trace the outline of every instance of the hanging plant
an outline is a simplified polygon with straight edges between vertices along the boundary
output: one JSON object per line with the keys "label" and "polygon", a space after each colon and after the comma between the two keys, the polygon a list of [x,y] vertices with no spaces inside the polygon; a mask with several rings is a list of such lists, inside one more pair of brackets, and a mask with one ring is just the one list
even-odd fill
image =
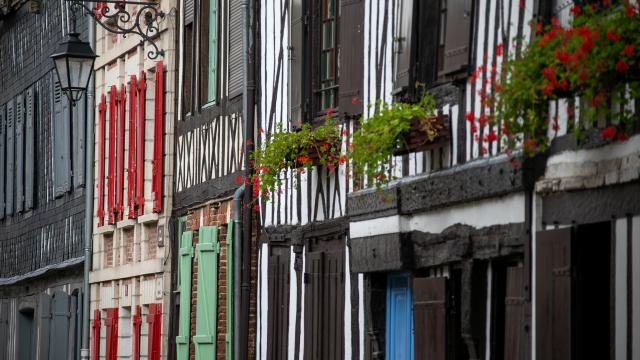
{"label": "hanging plant", "polygon": [[[623,5],[609,5],[610,1],[602,1],[600,5],[574,6],[570,9],[573,17],[569,27],[563,28],[555,18],[547,27],[538,22],[531,24],[536,34],[535,38],[524,51],[520,58],[512,58],[505,61],[503,82],[490,84],[497,93],[495,118],[487,119],[490,125],[501,124],[510,148],[521,142],[525,152],[530,155],[545,151],[549,145],[548,132],[559,130],[557,118],[548,116],[548,102],[555,99],[577,96],[583,105],[580,110],[580,124],[576,126],[570,123],[568,132],[572,132],[579,139],[583,130],[597,126],[598,119],[610,119],[613,125],[601,130],[600,136],[611,141],[626,139],[638,120],[638,116],[629,110],[629,103],[640,96],[640,19],[637,14],[637,7],[627,2]],[[568,116],[574,116],[570,107]],[[612,103],[618,109],[613,112]]]}
{"label": "hanging plant", "polygon": [[448,130],[444,122],[444,118],[435,115],[435,99],[425,91],[419,103],[407,103],[399,102],[388,104],[379,100],[376,104],[373,116],[361,121],[361,128],[354,133],[352,143],[349,149],[349,155],[354,175],[358,177],[364,177],[369,185],[373,185],[377,188],[388,182],[392,166],[389,156],[424,150],[430,147],[440,146],[441,142],[447,140]]}
{"label": "hanging plant", "polygon": [[309,171],[315,166],[323,166],[333,172],[340,165],[345,163],[346,157],[340,154],[341,143],[339,131],[329,117],[325,124],[315,127],[308,124],[303,124],[299,131],[284,132],[281,125],[271,134],[263,144],[250,155],[254,166],[255,174],[253,180],[255,197],[259,195],[265,200],[269,198],[269,194],[279,190],[283,183],[283,171],[290,169],[298,173]]}

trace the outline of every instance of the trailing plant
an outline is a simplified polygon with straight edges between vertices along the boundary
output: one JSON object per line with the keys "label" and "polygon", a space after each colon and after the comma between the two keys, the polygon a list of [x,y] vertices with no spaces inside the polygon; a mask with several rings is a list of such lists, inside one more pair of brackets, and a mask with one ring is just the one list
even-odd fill
{"label": "trailing plant", "polygon": [[[522,142],[525,153],[531,154],[544,151],[549,145],[548,132],[559,130],[557,118],[548,115],[548,101],[569,97],[578,96],[583,105],[580,109],[580,125],[574,126],[572,120],[566,132],[572,132],[579,138],[584,129],[596,127],[598,119],[609,118],[615,125],[601,130],[600,135],[607,140],[624,140],[639,118],[628,107],[630,101],[640,97],[640,20],[637,7],[627,2],[622,5],[611,5],[606,0],[597,5],[574,6],[570,9],[573,17],[569,27],[563,28],[555,18],[546,26],[539,22],[532,23],[536,36],[519,58],[512,57],[505,61],[503,81],[490,84],[498,95],[496,99],[496,117],[485,119],[490,125],[500,124],[510,147]],[[573,109],[570,105],[569,117],[573,119]],[[612,111],[612,104],[617,104],[617,110]]]}
{"label": "trailing plant", "polygon": [[313,166],[325,166],[331,171],[346,161],[346,157],[340,154],[341,141],[338,129],[328,116],[326,123],[313,128],[310,124],[305,124],[297,131],[284,131],[280,124],[275,131],[268,136],[265,142],[250,155],[253,162],[255,173],[253,180],[254,196],[260,195],[264,199],[269,199],[269,194],[279,190],[283,183],[283,171],[291,168],[294,172],[301,173],[311,170]]}
{"label": "trailing plant", "polygon": [[410,135],[413,121],[420,120],[419,128],[426,142],[433,141],[439,135],[440,126],[434,117],[435,111],[435,99],[425,90],[421,99],[418,103],[409,103],[397,102],[389,104],[378,100],[375,105],[373,115],[366,119],[362,118],[360,130],[354,132],[352,141],[348,153],[354,176],[359,177],[364,177],[369,185],[375,185],[378,189],[389,181],[392,165],[390,158],[395,152],[406,147],[407,143],[406,138]]}

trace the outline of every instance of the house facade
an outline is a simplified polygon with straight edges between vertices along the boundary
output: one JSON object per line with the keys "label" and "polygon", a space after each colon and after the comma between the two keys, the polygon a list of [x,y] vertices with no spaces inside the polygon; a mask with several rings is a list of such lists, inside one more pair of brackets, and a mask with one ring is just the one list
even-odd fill
{"label": "house facade", "polygon": [[[0,6],[0,310],[0,359],[80,359],[82,300],[86,293],[82,287],[85,235],[85,170],[86,144],[85,123],[87,116],[86,95],[73,107],[61,91],[53,62],[49,57],[71,29],[69,13],[60,1],[1,1]],[[83,40],[87,40],[88,22],[81,18],[77,26]]]}
{"label": "house facade", "polygon": [[[603,140],[595,129],[578,144],[566,131],[570,124],[580,124],[580,110],[588,106],[578,98],[560,99],[549,104],[549,116],[560,125],[548,152],[534,157],[508,151],[499,139],[501,128],[467,121],[494,114],[495,108],[484,100],[493,91],[489,85],[500,75],[506,57],[520,55],[534,34],[529,24],[532,20],[569,22],[571,2],[536,0],[512,1],[454,0],[445,1],[293,0],[259,2],[257,134],[253,140],[258,147],[278,131],[296,131],[302,123],[319,124],[330,115],[343,137],[341,148],[345,153],[361,118],[370,118],[376,102],[416,101],[420,94],[415,85],[425,84],[436,101],[438,115],[445,119],[447,131],[431,149],[392,157],[391,182],[380,190],[362,188],[360,180],[350,177],[347,163],[334,170],[318,167],[304,173],[285,171],[282,186],[260,205],[258,280],[257,359],[576,359],[588,357],[630,359],[640,355],[639,281],[639,202],[638,134],[625,141],[612,143]],[[488,133],[498,134],[498,139],[489,140]]]}
{"label": "house facade", "polygon": [[[153,40],[165,54],[158,56],[151,44],[141,42],[138,35],[130,34],[126,37],[107,31],[92,20],[92,25],[96,27],[95,104],[94,174],[95,184],[92,219],[93,229],[93,250],[92,269],[89,275],[90,289],[90,359],[168,359],[169,306],[171,290],[171,261],[174,256],[171,250],[170,219],[172,206],[174,109],[176,101],[177,52],[176,1],[164,0],[158,2],[157,9],[165,13],[164,18],[159,19]],[[135,15],[139,11],[150,11],[137,4],[127,6],[127,10]],[[114,26],[107,17],[100,20],[107,27]],[[132,22],[119,25],[132,26]]]}

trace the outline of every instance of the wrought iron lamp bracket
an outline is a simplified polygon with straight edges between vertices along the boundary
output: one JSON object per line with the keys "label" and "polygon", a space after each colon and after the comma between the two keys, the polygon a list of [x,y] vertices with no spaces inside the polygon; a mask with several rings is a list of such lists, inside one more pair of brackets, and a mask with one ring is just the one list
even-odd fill
{"label": "wrought iron lamp bracket", "polygon": [[[126,36],[130,34],[137,34],[142,38],[141,42],[148,42],[153,48],[146,54],[151,59],[155,59],[159,56],[164,56],[164,50],[159,48],[154,39],[159,33],[159,29],[158,20],[165,18],[165,13],[158,9],[159,3],[155,2],[141,1],[126,1],[110,0],[106,1],[90,0],[64,0],[68,3],[70,10],[75,14],[79,10],[93,18],[95,22],[107,31],[111,33]],[[127,5],[138,5],[137,12],[131,13],[125,9]],[[98,5],[91,9],[92,3]],[[75,17],[73,26],[75,27]]]}

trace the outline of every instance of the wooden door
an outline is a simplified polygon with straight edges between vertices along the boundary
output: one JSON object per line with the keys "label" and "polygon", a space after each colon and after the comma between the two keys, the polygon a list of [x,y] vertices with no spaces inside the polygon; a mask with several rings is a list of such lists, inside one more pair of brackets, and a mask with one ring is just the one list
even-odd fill
{"label": "wooden door", "polygon": [[270,253],[268,266],[269,270],[268,275],[268,340],[267,359],[286,359],[288,355],[289,305],[290,281],[290,252],[289,247],[278,247],[270,246]]}
{"label": "wooden door", "polygon": [[410,284],[410,275],[401,273],[389,274],[387,281],[386,320],[386,347],[385,352],[389,358],[400,360],[413,360],[414,356],[413,351],[413,326],[412,303],[412,296]]}
{"label": "wooden door", "polygon": [[416,359],[442,360],[446,360],[446,303],[447,289],[446,278],[442,277],[434,277],[432,278],[414,278],[413,283],[413,312],[414,334],[414,354]]}

